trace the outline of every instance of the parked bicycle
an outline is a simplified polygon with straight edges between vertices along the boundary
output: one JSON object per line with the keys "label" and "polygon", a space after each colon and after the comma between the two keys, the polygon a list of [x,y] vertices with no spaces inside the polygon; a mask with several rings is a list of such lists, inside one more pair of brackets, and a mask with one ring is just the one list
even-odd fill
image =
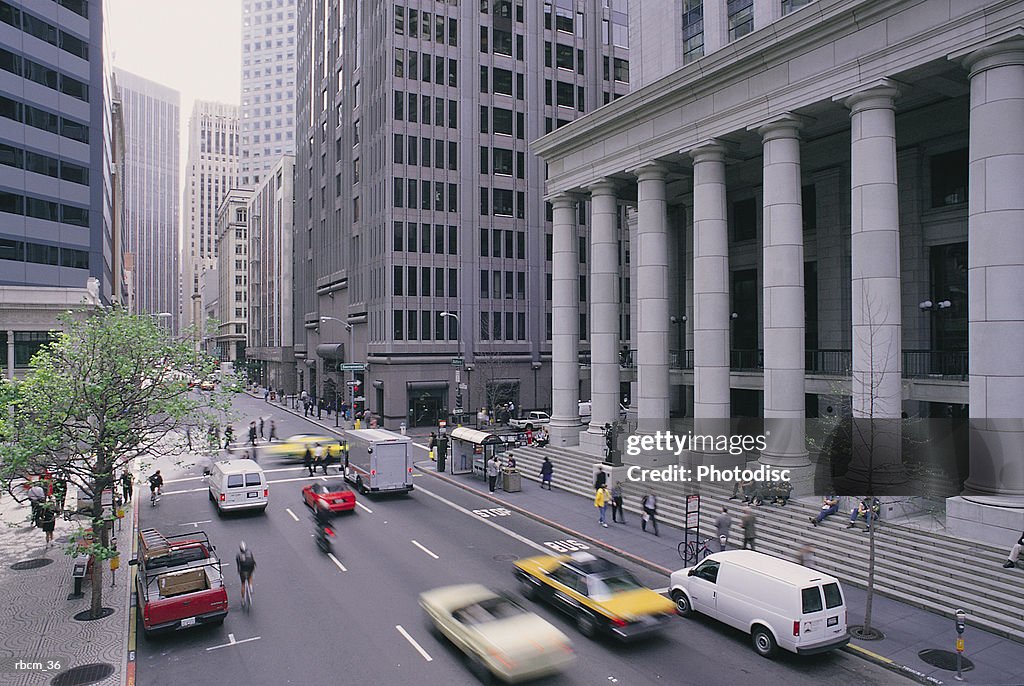
{"label": "parked bicycle", "polygon": [[680,542],[677,547],[677,551],[681,559],[688,565],[694,565],[714,551],[709,546],[710,539],[698,539]]}

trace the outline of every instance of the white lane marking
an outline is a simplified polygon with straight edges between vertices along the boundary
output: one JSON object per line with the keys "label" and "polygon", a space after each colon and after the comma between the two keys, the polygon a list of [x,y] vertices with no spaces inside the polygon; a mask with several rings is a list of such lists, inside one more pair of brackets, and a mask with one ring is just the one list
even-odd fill
{"label": "white lane marking", "polygon": [[337,559],[333,553],[328,553],[327,555],[342,572],[348,572],[347,568]]}
{"label": "white lane marking", "polygon": [[213,520],[199,520],[201,521],[190,522],[181,524],[178,526],[186,526],[191,525],[194,527],[198,527],[199,523],[200,524],[210,523]]}
{"label": "white lane marking", "polygon": [[662,588],[654,589],[653,589],[656,593],[664,595],[666,594],[671,590],[667,587]]}
{"label": "white lane marking", "polygon": [[371,514],[373,513],[373,510],[360,503],[357,500],[356,505],[368,513]]}
{"label": "white lane marking", "polygon": [[285,508],[286,512],[292,517],[295,522],[299,521],[299,517],[289,508]]}
{"label": "white lane marking", "polygon": [[515,539],[544,554],[550,554],[550,550],[544,546],[537,543],[488,519],[482,519],[475,514],[470,510],[428,490],[419,486],[416,490],[417,493],[422,493],[437,500],[483,524],[499,531]]}
{"label": "white lane marking", "polygon": [[414,443],[410,443],[415,446],[425,450],[429,452],[430,448],[429,447],[425,445]]}
{"label": "white lane marking", "polygon": [[[208,487],[188,489],[174,491],[163,491],[161,495],[167,495],[191,493],[204,491],[208,490]],[[298,477],[285,479],[271,480],[266,481],[269,484],[276,484],[300,481],[308,481],[311,477],[306,476],[304,477]]]}
{"label": "white lane marking", "polygon": [[229,643],[206,648],[206,651],[210,651],[242,644],[253,641],[260,640],[260,636],[253,637],[236,641],[233,634],[229,634]]}
{"label": "white lane marking", "polygon": [[415,540],[411,540],[411,543],[433,558],[435,559],[439,559],[439,556],[434,553]]}
{"label": "white lane marking", "polygon": [[401,625],[395,625],[395,627],[400,634],[414,647],[427,662],[431,662],[432,658],[408,633]]}

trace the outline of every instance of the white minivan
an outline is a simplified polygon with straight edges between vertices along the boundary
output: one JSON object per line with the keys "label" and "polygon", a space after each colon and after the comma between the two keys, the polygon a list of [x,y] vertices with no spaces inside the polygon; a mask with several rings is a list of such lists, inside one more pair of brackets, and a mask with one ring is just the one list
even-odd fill
{"label": "white minivan", "polygon": [[255,461],[248,459],[233,459],[213,463],[209,477],[209,498],[216,504],[219,514],[228,511],[254,509],[265,511],[269,500],[269,486],[263,469]]}
{"label": "white minivan", "polygon": [[734,550],[712,554],[695,566],[675,571],[670,578],[670,592],[680,616],[700,612],[750,634],[754,649],[763,657],[771,657],[781,648],[799,654],[812,654],[842,647],[848,643],[845,599],[839,580],[816,570],[751,550]]}

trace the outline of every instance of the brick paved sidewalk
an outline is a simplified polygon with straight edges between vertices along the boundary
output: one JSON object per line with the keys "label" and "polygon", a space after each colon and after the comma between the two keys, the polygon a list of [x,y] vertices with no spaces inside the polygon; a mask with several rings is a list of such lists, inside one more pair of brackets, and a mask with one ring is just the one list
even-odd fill
{"label": "brick paved sidewalk", "polygon": [[[125,686],[131,569],[127,563],[131,556],[134,503],[130,504],[126,517],[113,528],[121,555],[121,567],[115,574],[113,587],[109,568],[105,569],[103,605],[115,609],[109,617],[92,621],[75,621],[74,615],[90,607],[90,581],[83,584],[83,599],[68,600],[73,588],[71,575],[72,559],[63,552],[69,536],[86,519],[76,518],[70,522],[57,518],[53,546],[44,548],[44,533],[30,524],[30,508],[4,493],[0,501],[0,607],[4,608],[4,621],[0,623],[0,682],[6,686],[48,686],[57,675],[69,669],[97,663],[108,665],[114,670],[102,680],[86,682],[102,686]],[[26,662],[59,660],[61,668],[50,671],[19,671],[14,669],[14,660]],[[44,566],[21,570],[12,569],[14,563],[45,560]]]}

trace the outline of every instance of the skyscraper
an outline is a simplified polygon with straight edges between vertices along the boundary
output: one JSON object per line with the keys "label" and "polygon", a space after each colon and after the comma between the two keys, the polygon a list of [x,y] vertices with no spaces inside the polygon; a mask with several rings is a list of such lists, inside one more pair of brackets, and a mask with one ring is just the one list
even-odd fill
{"label": "skyscraper", "polygon": [[239,183],[243,186],[255,186],[283,155],[294,152],[295,34],[295,0],[243,0],[242,27],[242,86],[240,176]]}
{"label": "skyscraper", "polygon": [[[545,168],[529,151],[529,142],[628,92],[627,14],[596,0],[536,4],[522,0],[426,4],[368,1],[335,5],[323,0],[298,1],[295,281],[295,334],[301,386],[328,399],[345,384],[335,362],[370,364],[373,382],[365,405],[388,426],[431,424],[457,410],[513,402],[520,407],[550,403],[546,379],[550,347],[551,212],[543,200]],[[584,263],[578,288],[585,293],[588,283]],[[324,355],[334,355],[344,341],[344,361]],[[585,312],[578,324],[583,333],[589,328]]]}
{"label": "skyscraper", "polygon": [[113,200],[109,174],[112,167],[112,90],[103,39],[105,18],[101,1],[26,2],[12,0],[0,4],[0,29],[4,38],[0,47],[0,322],[0,346],[7,375],[27,366],[33,352],[48,339],[48,331],[57,327],[57,315],[84,302],[103,305],[113,297],[120,270],[114,233]]}
{"label": "skyscraper", "polygon": [[238,177],[239,143],[238,138],[238,106],[208,101],[196,101],[189,122],[189,144],[182,204],[184,213],[182,226],[183,236],[181,257],[182,263],[182,299],[181,308],[183,325],[202,324],[201,279],[203,272],[217,268],[216,212],[228,190],[236,185]]}
{"label": "skyscraper", "polygon": [[180,96],[177,91],[134,74],[118,69],[115,76],[122,106],[126,148],[124,168],[126,251],[132,254],[134,266],[133,272],[134,311],[141,313],[178,312],[178,279],[179,271],[178,238],[179,214],[179,154],[180,146],[179,123]]}

